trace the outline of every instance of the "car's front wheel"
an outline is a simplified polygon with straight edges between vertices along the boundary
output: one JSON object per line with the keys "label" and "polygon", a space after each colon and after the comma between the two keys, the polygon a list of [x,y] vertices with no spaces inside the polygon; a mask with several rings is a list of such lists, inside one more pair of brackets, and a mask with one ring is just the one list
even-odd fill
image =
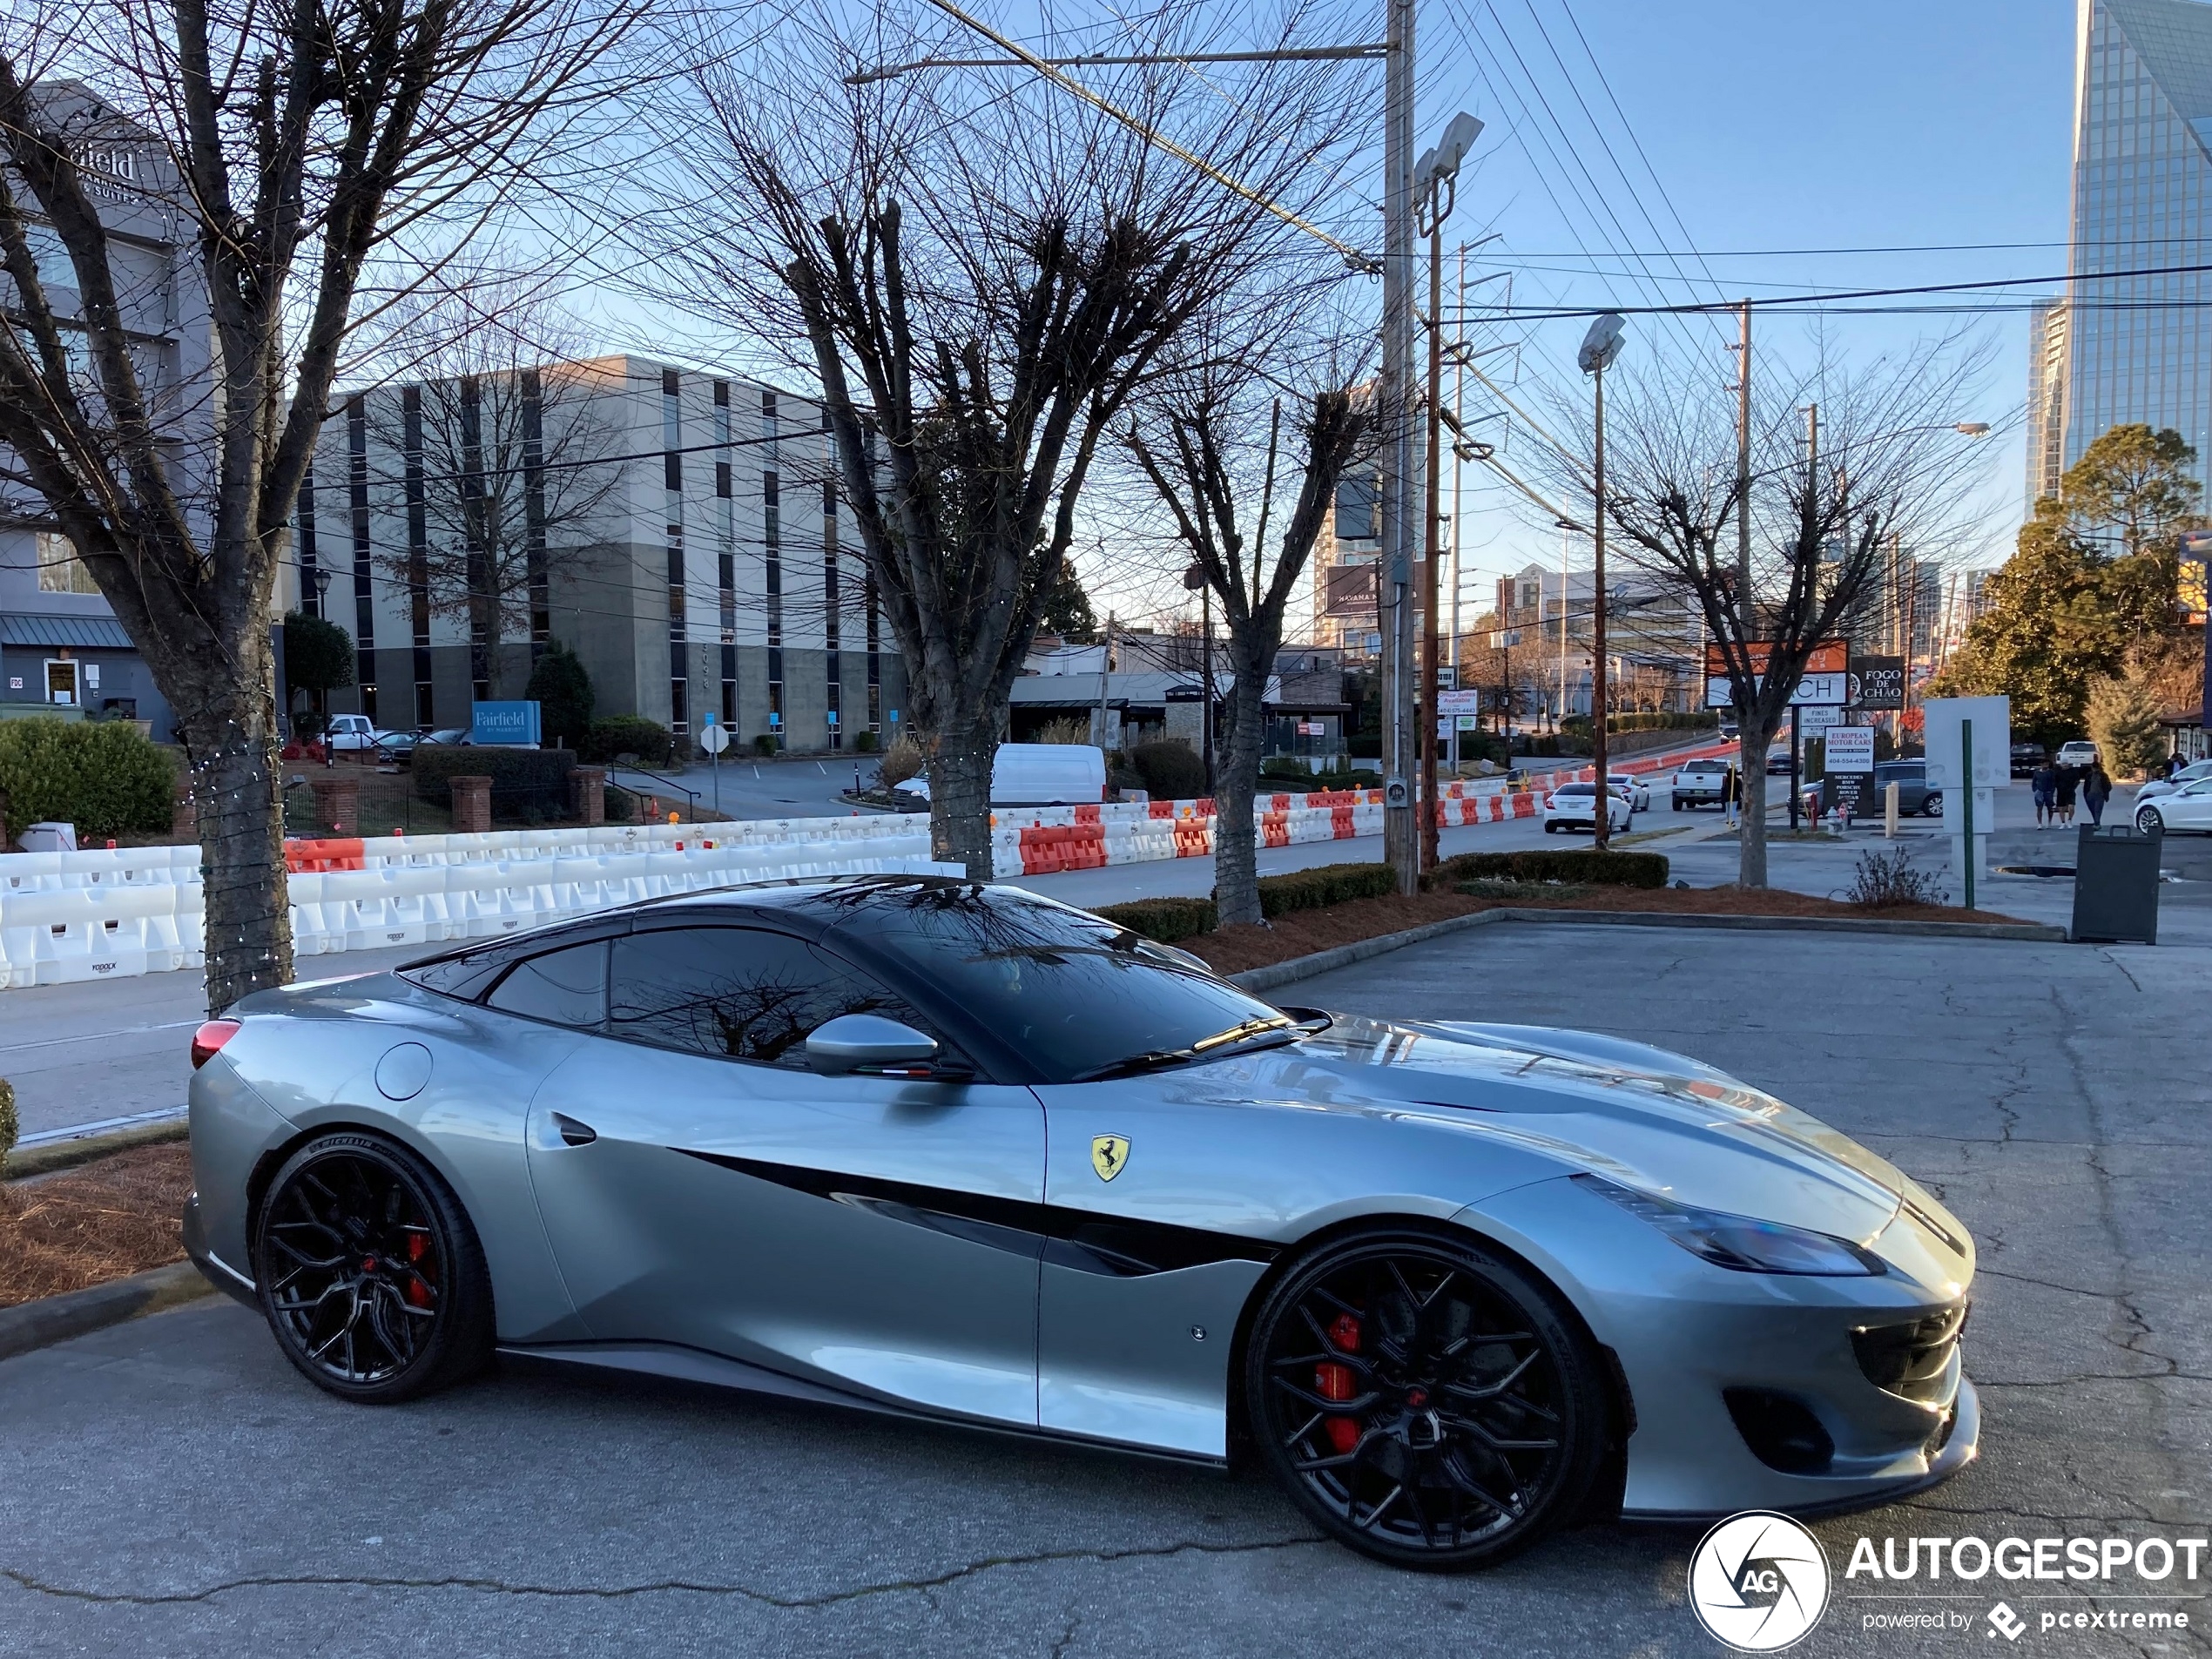
{"label": "car's front wheel", "polygon": [[1445,1571],[1488,1565],[1528,1547],[1578,1512],[1605,1457],[1608,1410],[1596,1352],[1554,1292],[1519,1267],[1462,1237],[1407,1228],[1355,1236],[1321,1248],[1278,1281],[1255,1315],[1244,1369],[1247,1415],[1261,1458],[1295,1503],[1320,1527],[1355,1550],[1397,1566]]}
{"label": "car's front wheel", "polygon": [[1932,819],[1939,819],[1942,815],[1943,797],[1940,792],[1932,792],[1925,797],[1921,809],[1922,816]]}
{"label": "car's front wheel", "polygon": [[482,1246],[460,1203],[435,1170],[412,1150],[380,1136],[347,1130],[317,1136],[294,1152],[277,1172],[260,1211],[253,1249],[259,1299],[281,1350],[307,1377],[331,1393],[367,1404],[401,1401],[464,1379],[489,1362],[494,1335],[492,1293]]}
{"label": "car's front wheel", "polygon": [[2156,807],[2146,806],[2139,810],[2135,818],[2135,825],[2138,831],[2146,833],[2162,833],[2164,830],[2162,816]]}

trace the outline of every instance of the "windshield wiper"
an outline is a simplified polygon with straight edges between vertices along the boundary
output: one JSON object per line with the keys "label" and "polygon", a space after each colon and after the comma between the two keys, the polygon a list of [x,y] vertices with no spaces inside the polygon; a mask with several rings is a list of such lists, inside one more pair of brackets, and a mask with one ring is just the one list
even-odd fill
{"label": "windshield wiper", "polygon": [[[1296,1041],[1301,1033],[1298,1028],[1280,1017],[1248,1022],[1184,1049],[1155,1050],[1126,1056],[1078,1076],[1070,1081],[1086,1082],[1163,1069],[1217,1057],[1232,1047],[1242,1046],[1242,1051],[1250,1052]],[[1256,1038],[1270,1039],[1262,1044],[1251,1042]]]}

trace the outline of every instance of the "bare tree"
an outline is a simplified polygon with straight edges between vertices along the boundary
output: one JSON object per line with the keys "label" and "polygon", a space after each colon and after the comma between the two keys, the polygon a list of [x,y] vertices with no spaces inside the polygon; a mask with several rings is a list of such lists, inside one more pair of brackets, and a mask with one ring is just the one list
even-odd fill
{"label": "bare tree", "polygon": [[543,609],[554,543],[565,568],[578,572],[596,565],[588,534],[621,485],[622,439],[597,412],[608,387],[548,307],[508,281],[433,304],[411,319],[381,354],[420,379],[370,400],[368,426],[387,454],[411,457],[420,481],[421,546],[379,553],[377,562],[395,587],[421,592],[428,612],[467,625],[473,681],[498,698],[511,664],[506,641],[529,639],[533,610]]}
{"label": "bare tree", "polygon": [[[1738,579],[1737,433],[1732,404],[1665,357],[1614,373],[1608,401],[1608,517],[1623,560],[1642,577],[1695,605],[1723,667],[1740,731],[1744,793],[1740,880],[1746,887],[1767,885],[1765,752],[1784,719],[1817,647],[1836,638],[1884,574],[1892,536],[1933,553],[1955,537],[1980,461],[1954,424],[1986,368],[1986,353],[1948,337],[1855,369],[1831,361],[1787,379],[1770,358],[1763,377],[1768,405],[1756,414],[1749,496],[1752,528],[1751,590],[1746,602]],[[1553,453],[1541,464],[1566,499],[1588,500],[1590,470],[1581,456]]]}
{"label": "bare tree", "polygon": [[[1079,497],[1105,437],[1170,340],[1264,263],[1327,250],[1277,213],[1305,212],[1330,185],[1325,153],[1352,135],[1357,80],[1309,64],[1258,65],[1231,96],[1169,65],[1085,78],[1090,101],[1028,70],[846,80],[882,60],[931,55],[885,11],[845,45],[833,13],[779,36],[769,55],[701,82],[708,122],[662,243],[672,292],[748,334],[784,332],[809,348],[805,368],[819,387],[842,488],[909,677],[909,698],[929,750],[934,841],[977,878],[989,875],[988,784],[1011,690],[1076,529]],[[1154,20],[1130,50],[1173,50],[1202,10],[1186,3]],[[699,235],[698,201],[725,203],[729,219]]]}
{"label": "bare tree", "polygon": [[[172,708],[188,758],[206,869],[207,997],[212,1008],[291,976],[271,644],[272,601],[298,491],[368,283],[434,266],[531,189],[573,181],[578,145],[618,105],[620,49],[642,23],[648,0],[372,0],[350,7],[254,5],[248,0],[95,0],[93,6],[31,0],[0,24],[0,250],[13,288],[0,324],[0,444],[88,566]],[[166,220],[205,281],[214,362],[198,389],[169,382],[132,288],[132,251],[112,237],[102,212],[119,193]]]}
{"label": "bare tree", "polygon": [[[1286,610],[1332,510],[1339,480],[1369,445],[1375,422],[1372,392],[1351,383],[1338,383],[1312,395],[1295,432],[1297,459],[1282,455],[1283,402],[1268,397],[1251,365],[1224,360],[1181,381],[1163,382],[1127,434],[1127,446],[1163,504],[1215,600],[1228,635],[1225,666],[1231,686],[1222,711],[1221,761],[1215,784],[1217,901],[1222,923],[1261,925],[1253,806],[1265,734],[1263,699],[1281,644]],[[1278,465],[1298,471],[1297,496],[1273,548],[1268,536]]]}

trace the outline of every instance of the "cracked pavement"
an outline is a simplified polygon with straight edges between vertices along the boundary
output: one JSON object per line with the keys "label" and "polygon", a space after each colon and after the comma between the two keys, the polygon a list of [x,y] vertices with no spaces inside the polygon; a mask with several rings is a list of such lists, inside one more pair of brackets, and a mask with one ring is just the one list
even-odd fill
{"label": "cracked pavement", "polygon": [[[587,1654],[1339,1655],[1393,1651],[1712,1655],[1683,1595],[1696,1528],[1589,1527],[1486,1575],[1453,1578],[1395,1574],[1318,1540],[1260,1479],[634,1379],[524,1366],[413,1406],[364,1411],[328,1399],[295,1376],[250,1313],[219,1298],[0,1365],[0,1653]],[[1838,1575],[1830,1613],[1797,1653],[1993,1651],[1981,1615],[2001,1596],[2031,1622],[2006,1653],[2183,1653],[2202,1647],[2197,1631],[2040,1633],[2040,1610],[2118,1606],[2069,1582],[1940,1584],[1957,1602],[1865,1602],[1840,1575],[1856,1541],[1932,1534],[2202,1536],[2212,1530],[2212,1323],[2208,1323],[2207,1090],[2195,1044],[2212,951],[1666,930],[1501,927],[1447,938],[1298,986],[1298,999],[1366,1013],[1578,1024],[1679,1049],[1723,1065],[1866,1141],[1939,1192],[1975,1233],[1982,1256],[1966,1361],[1984,1395],[1984,1456],[1955,1481],[1904,1505],[1817,1524]],[[1865,1609],[1962,1608],[1970,1628],[1940,1634],[1864,1631]]]}

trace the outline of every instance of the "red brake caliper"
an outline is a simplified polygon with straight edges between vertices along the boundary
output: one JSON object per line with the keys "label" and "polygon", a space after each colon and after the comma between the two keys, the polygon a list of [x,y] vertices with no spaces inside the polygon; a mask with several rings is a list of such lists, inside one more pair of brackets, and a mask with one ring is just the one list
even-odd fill
{"label": "red brake caliper", "polygon": [[[1316,1367],[1316,1390],[1322,1398],[1332,1400],[1349,1400],[1358,1390],[1352,1368],[1333,1361],[1325,1361]],[[1357,1318],[1347,1312],[1339,1314],[1326,1332],[1332,1346],[1340,1352],[1357,1353],[1360,1345],[1360,1325]],[[1358,1443],[1361,1431],[1358,1420],[1351,1417],[1332,1417],[1325,1419],[1323,1427],[1339,1455],[1349,1453]]]}
{"label": "red brake caliper", "polygon": [[[405,1294],[408,1301],[415,1307],[430,1306],[430,1292],[420,1277],[413,1277],[407,1281]],[[410,1264],[420,1263],[428,1251],[428,1238],[420,1232],[408,1235],[407,1244],[407,1254]]]}

